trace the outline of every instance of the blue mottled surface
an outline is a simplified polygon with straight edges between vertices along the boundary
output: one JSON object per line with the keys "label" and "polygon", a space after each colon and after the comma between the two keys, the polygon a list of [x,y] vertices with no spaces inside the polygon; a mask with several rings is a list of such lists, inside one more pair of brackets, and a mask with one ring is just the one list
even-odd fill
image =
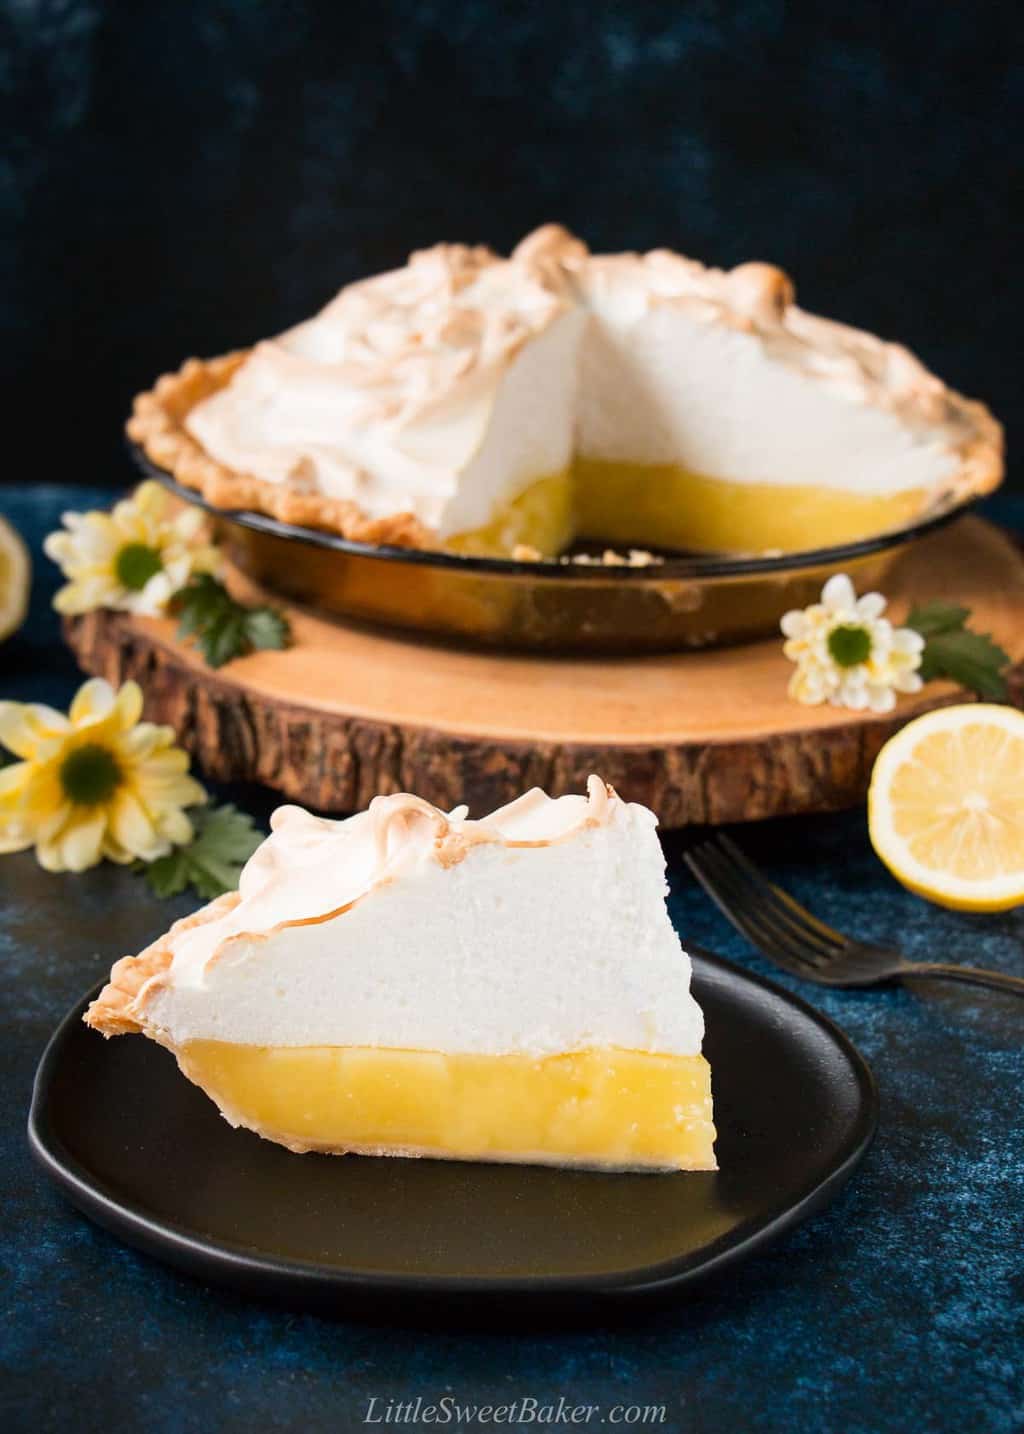
{"label": "blue mottled surface", "polygon": [[[374,1328],[282,1311],[189,1280],[122,1246],[69,1208],[31,1164],[23,1129],[35,1063],[56,1020],[117,954],[139,946],[191,903],[158,903],[131,874],[109,868],[77,878],[48,876],[24,856],[0,859],[0,951],[6,1020],[0,1051],[4,1099],[0,1137],[0,1236],[4,1271],[0,1421],[5,1429],[200,1431],[345,1430],[362,1427],[368,1401],[452,1395],[468,1403],[503,1403],[516,1396],[602,1404],[665,1403],[665,1429],[685,1431],[841,1431],[845,1434],[969,1429],[980,1434],[1012,1434],[1024,1428],[1024,1003],[951,985],[920,992],[832,993],[797,987],[848,1031],[875,1067],[881,1091],[881,1130],[858,1175],[832,1208],[697,1298],[646,1321],[600,1331],[503,1335]],[[861,812],[767,824],[745,834],[750,848],[790,889],[841,925],[878,938],[898,936],[911,956],[944,955],[1024,973],[1024,913],[976,918],[934,910],[893,883],[869,851]],[[23,635],[0,651],[0,695],[66,702],[77,678],[48,608],[54,575],[40,558],[32,617]],[[769,975],[682,873],[669,837],[673,916],[683,934]],[[0,505],[37,544],[71,495],[59,489],[2,492]],[[251,804],[263,814],[270,799],[254,792]],[[109,496],[76,492],[75,505]],[[1019,502],[1000,511],[1020,523]]]}

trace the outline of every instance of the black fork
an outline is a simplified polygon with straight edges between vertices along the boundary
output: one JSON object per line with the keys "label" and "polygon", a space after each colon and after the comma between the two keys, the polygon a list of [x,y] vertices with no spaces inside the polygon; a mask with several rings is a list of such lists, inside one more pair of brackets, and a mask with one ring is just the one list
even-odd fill
{"label": "black fork", "polygon": [[1024,996],[1024,979],[999,972],[950,963],[910,962],[896,949],[857,941],[828,926],[764,876],[727,835],[710,832],[694,841],[685,852],[685,860],[696,879],[725,916],[760,952],[783,969],[803,979],[838,987],[864,987],[907,980],[945,978]]}

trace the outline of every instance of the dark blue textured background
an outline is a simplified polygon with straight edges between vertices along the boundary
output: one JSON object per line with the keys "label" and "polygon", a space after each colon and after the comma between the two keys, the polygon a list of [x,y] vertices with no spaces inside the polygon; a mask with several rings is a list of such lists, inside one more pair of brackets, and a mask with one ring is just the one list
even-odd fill
{"label": "dark blue textured background", "polygon": [[791,269],[805,305],[910,344],[953,385],[988,401],[1014,434],[1024,430],[1019,354],[1024,307],[1020,270],[1020,150],[1024,111],[1019,4],[794,0],[563,0],[511,6],[479,0],[259,0],[188,0],[134,5],[110,0],[0,0],[0,93],[7,102],[0,179],[0,266],[8,280],[1,380],[8,405],[4,437],[32,448],[31,466],[4,463],[0,480],[127,481],[119,433],[132,393],[190,353],[224,352],[311,314],[345,281],[401,262],[408,251],[443,239],[485,241],[504,249],[537,222],[560,218],[601,248],[670,246],[723,266],[762,257]]}
{"label": "dark blue textured background", "polygon": [[[881,1091],[881,1130],[860,1171],[831,1209],[695,1298],[651,1319],[601,1331],[507,1335],[374,1328],[275,1309],[187,1279],[122,1246],[71,1209],[31,1164],[23,1129],[35,1064],[56,1021],[117,955],[141,947],[194,904],[188,897],[159,903],[131,873],[109,867],[79,877],[47,875],[28,854],[0,859],[0,968],[6,1020],[0,1050],[0,1262],[3,1272],[0,1336],[0,1428],[14,1430],[149,1431],[153,1434],[360,1429],[368,1400],[452,1394],[464,1402],[502,1402],[518,1396],[600,1403],[665,1403],[670,1434],[887,1434],[893,1430],[1019,1434],[1024,1422],[1024,1003],[951,985],[917,991],[829,992],[788,981],[751,954],[683,874],[676,841],[667,837],[673,917],[682,935],[800,990],[848,1031],[874,1066]],[[840,926],[872,938],[898,938],[912,957],[946,956],[1024,974],[1024,912],[979,918],[934,909],[896,885],[869,851],[861,810],[841,815],[764,824],[743,834],[749,848],[785,885]],[[48,606],[57,576],[37,548],[65,505],[108,502],[110,492],[40,489],[0,492],[0,506],[33,541],[39,574],[29,626],[1,652],[0,695],[66,704],[78,679]],[[246,802],[263,818],[270,794],[248,793]],[[1020,502],[997,510],[1024,527]]]}

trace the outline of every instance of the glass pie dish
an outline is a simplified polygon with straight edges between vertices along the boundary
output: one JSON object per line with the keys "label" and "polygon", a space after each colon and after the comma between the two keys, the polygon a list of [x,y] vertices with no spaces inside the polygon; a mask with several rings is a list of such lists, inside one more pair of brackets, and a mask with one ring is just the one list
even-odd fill
{"label": "glass pie dish", "polygon": [[495,649],[571,654],[664,652],[731,645],[776,633],[783,612],[815,602],[827,577],[839,571],[848,573],[859,590],[885,586],[886,575],[906,548],[954,521],[975,502],[973,495],[950,498],[904,527],[831,547],[774,555],[654,553],[642,562],[608,559],[593,544],[558,561],[520,561],[360,543],[329,532],[287,524],[260,513],[219,509],[177,482],[132,443],[132,456],[143,475],[158,479],[181,500],[204,508],[215,519],[220,542],[234,566],[260,587],[289,600],[345,620],[401,631],[427,639]]}

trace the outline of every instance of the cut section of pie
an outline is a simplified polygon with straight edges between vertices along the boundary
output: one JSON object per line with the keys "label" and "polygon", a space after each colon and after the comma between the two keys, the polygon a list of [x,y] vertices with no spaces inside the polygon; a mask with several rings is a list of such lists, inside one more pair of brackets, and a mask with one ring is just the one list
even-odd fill
{"label": "cut section of pie", "polygon": [[107,1036],[140,1031],[173,1051],[184,1074],[208,1094],[228,1121],[298,1151],[349,1152],[631,1169],[715,1169],[709,1068],[701,1052],[704,1018],[690,991],[690,963],[666,914],[663,858],[652,815],[591,776],[586,795],[550,799],[538,788],[477,822],[405,794],[375,798],[367,811],[343,821],[319,819],[293,806],[276,811],[270,836],[245,867],[238,892],[220,897],[138,956],[120,960],[84,1020]]}
{"label": "cut section of pie", "polygon": [[819,547],[899,527],[955,495],[987,493],[1002,477],[1002,430],[985,407],[950,390],[903,347],[802,311],[782,270],[758,262],[721,272],[665,250],[600,256],[556,225],[530,234],[507,260],[485,248],[443,244],[412,256],[404,268],[347,286],[319,315],[250,351],[207,362],[193,360],[137,399],[128,432],[152,460],[221,508],[247,508],[363,541],[507,556],[523,545],[554,556],[575,536],[645,547],[752,552]]}

